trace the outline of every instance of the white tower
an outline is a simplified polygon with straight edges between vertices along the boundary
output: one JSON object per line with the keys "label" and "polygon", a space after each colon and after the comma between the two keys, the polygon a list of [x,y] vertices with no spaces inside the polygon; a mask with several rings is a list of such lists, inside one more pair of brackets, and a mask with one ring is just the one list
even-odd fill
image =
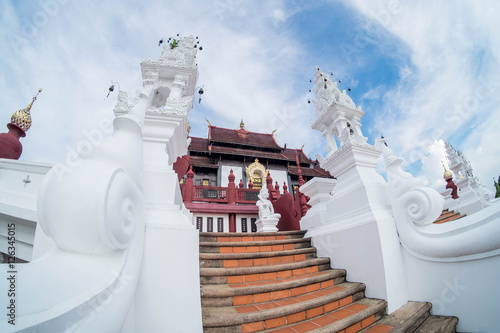
{"label": "white tower", "polygon": [[[399,242],[393,217],[387,182],[375,171],[381,151],[366,142],[367,138],[362,135],[360,120],[364,113],[361,108],[356,106],[345,91],[341,92],[325,73],[317,68],[315,77],[317,99],[315,102],[317,118],[311,128],[321,131],[327,143],[327,155],[325,159],[318,157],[321,166],[338,179],[336,183],[313,179],[299,189],[311,198],[312,209],[301,219],[301,228],[309,230],[306,236],[313,238],[313,243],[317,247],[319,255],[330,257],[335,266],[344,267],[349,271],[350,279],[366,281],[368,288],[366,294],[371,297],[388,299],[390,312],[407,302],[405,279]],[[362,241],[365,248],[371,248],[370,254],[351,245]],[[319,194],[333,191],[329,198]],[[348,253],[337,250],[342,248],[351,248]]]}
{"label": "white tower", "polygon": [[[199,234],[192,224],[191,215],[184,207],[177,177],[172,165],[176,158],[187,153],[187,116],[193,105],[196,82],[198,77],[195,42],[194,37],[184,37],[174,43],[164,45],[162,54],[155,63],[149,59],[141,63],[143,83],[142,99],[138,102],[145,105],[128,106],[125,92],[120,92],[115,110],[115,114],[126,113],[130,110],[142,110],[142,114],[135,114],[142,126],[144,157],[144,186],[146,209],[146,229],[144,253],[136,300],[135,318],[135,331],[150,332],[161,330],[170,332],[187,331],[192,332],[201,331],[201,304],[199,290],[199,257],[198,240]],[[181,298],[184,302],[175,302]]]}

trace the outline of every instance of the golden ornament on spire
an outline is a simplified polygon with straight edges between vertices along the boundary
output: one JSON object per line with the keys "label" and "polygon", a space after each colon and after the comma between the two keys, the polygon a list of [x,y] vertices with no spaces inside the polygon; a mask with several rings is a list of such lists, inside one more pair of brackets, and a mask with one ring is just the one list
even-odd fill
{"label": "golden ornament on spire", "polygon": [[445,171],[443,177],[445,180],[452,179],[453,177],[453,175],[451,171],[447,170],[443,162],[441,161],[443,167]]}
{"label": "golden ornament on spire", "polygon": [[189,135],[191,127],[189,121],[187,124],[187,131],[188,135]]}
{"label": "golden ornament on spire", "polygon": [[13,113],[13,114],[11,118],[11,123],[19,127],[20,128],[25,132],[29,130],[31,126],[32,122],[31,118],[30,111],[35,100],[36,100],[39,93],[42,92],[42,89],[39,89],[38,92],[33,98],[29,105],[24,109],[19,110]]}
{"label": "golden ornament on spire", "polygon": [[240,129],[244,129],[244,124],[242,118],[240,124]]}

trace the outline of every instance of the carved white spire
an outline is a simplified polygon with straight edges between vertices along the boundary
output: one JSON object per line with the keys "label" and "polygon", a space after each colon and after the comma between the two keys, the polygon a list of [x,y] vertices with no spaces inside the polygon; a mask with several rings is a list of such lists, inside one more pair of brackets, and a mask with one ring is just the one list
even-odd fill
{"label": "carved white spire", "polygon": [[[315,78],[317,100],[312,100],[316,108],[316,113],[317,119],[313,124],[312,128],[322,132],[327,144],[327,157],[331,155],[340,148],[344,148],[352,144],[365,146],[367,138],[362,135],[360,120],[364,113],[361,108],[356,106],[345,90],[341,91],[338,88],[336,82],[332,82],[328,75],[317,68]],[[337,145],[337,141],[340,146]]]}

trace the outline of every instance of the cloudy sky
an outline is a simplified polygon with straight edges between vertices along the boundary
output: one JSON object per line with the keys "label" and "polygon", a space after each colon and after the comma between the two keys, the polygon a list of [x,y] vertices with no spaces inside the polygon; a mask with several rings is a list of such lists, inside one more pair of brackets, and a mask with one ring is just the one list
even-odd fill
{"label": "cloudy sky", "polygon": [[436,153],[435,140],[444,139],[465,153],[473,165],[475,172],[491,190],[493,179],[500,174],[500,26],[498,1],[400,1],[396,0],[294,1],[195,0],[135,1],[121,0],[109,1],[55,0],[0,1],[0,118],[6,124],[14,111],[25,107],[39,87],[44,89],[32,110],[33,126],[22,141],[24,148],[22,160],[55,163],[64,161],[85,137],[85,131],[98,130],[102,119],[112,119],[117,92],[104,99],[113,80],[132,97],[141,89],[140,62],[149,57],[155,61],[162,52],[157,41],[177,35],[199,37],[203,50],[198,52],[199,84],[205,91],[201,104],[196,103],[189,116],[193,136],[206,137],[207,131],[205,116],[215,126],[237,128],[242,118],[248,130],[270,132],[275,129],[279,144],[303,148],[310,157],[324,153],[324,142],[320,134],[309,127],[314,117],[314,106],[306,102],[315,96],[309,92],[316,65],[332,75],[342,89],[351,88],[350,96],[365,112],[362,129],[370,144],[382,132],[395,153],[405,159],[407,168],[417,176],[426,177],[430,184],[443,175],[438,159],[428,155],[429,151]]}

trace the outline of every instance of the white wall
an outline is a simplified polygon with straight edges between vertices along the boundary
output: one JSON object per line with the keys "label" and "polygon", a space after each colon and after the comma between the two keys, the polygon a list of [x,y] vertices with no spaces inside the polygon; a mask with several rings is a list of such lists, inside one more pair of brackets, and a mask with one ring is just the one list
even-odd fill
{"label": "white wall", "polygon": [[[283,184],[284,182],[289,186],[287,178],[287,171],[270,169],[269,171],[273,180],[273,189],[277,181],[278,182],[280,189],[280,193],[283,194]],[[288,189],[289,193],[292,189]],[[262,181],[265,183],[265,180]]]}
{"label": "white wall", "polygon": [[498,317],[500,309],[497,302],[500,297],[500,289],[498,285],[500,278],[500,255],[476,260],[452,262],[436,262],[420,259],[403,250],[403,254],[410,300],[419,301],[429,301],[433,303],[432,313],[436,315],[444,315],[455,316],[459,318],[458,332],[498,332]]}
{"label": "white wall", "polygon": [[242,168],[237,166],[230,166],[222,165],[221,168],[221,187],[227,187],[229,182],[228,177],[232,168],[233,172],[233,173],[235,177],[235,182],[237,188],[240,180],[241,179],[243,179],[242,172]]}

